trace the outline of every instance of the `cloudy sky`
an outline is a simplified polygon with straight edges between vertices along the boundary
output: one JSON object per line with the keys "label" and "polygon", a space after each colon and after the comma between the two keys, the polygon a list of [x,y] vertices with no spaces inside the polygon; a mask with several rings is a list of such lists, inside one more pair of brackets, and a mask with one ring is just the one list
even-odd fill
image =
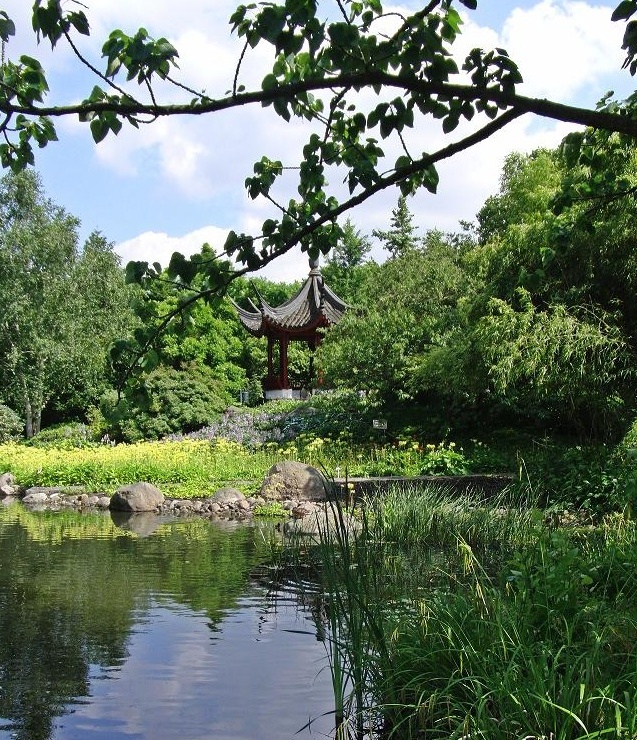
{"label": "cloudy sky", "polygon": [[[287,125],[269,109],[246,108],[217,115],[159,121],[138,131],[131,129],[94,146],[87,126],[70,119],[56,123],[60,141],[37,153],[37,166],[49,197],[82,220],[82,238],[97,228],[114,243],[123,260],[142,259],[167,264],[171,252],[196,253],[204,241],[219,249],[229,229],[254,233],[268,213],[267,205],[249,200],[242,185],[261,155],[282,159],[284,164],[298,162],[298,150],[309,133],[299,124]],[[517,62],[524,78],[520,93],[591,107],[610,89],[621,99],[631,92],[632,78],[622,70],[622,24],[609,21],[617,1],[596,3],[577,0],[478,0],[479,11],[464,14],[465,23],[459,49],[504,47]],[[228,19],[238,0],[82,0],[92,28],[92,39],[83,40],[82,50],[91,60],[99,61],[101,45],[111,29],[121,28],[128,33],[145,26],[152,36],[167,36],[180,52],[180,68],[184,81],[216,98],[230,89],[241,45],[230,33]],[[441,182],[436,196],[423,192],[408,200],[420,231],[430,228],[456,230],[460,220],[472,220],[487,196],[496,191],[503,157],[510,152],[556,145],[571,127],[525,117],[482,145],[439,167]],[[17,37],[11,40],[5,54],[13,58],[22,52],[36,55],[47,69],[52,102],[67,103],[86,97],[95,81],[81,72],[69,51],[59,47],[53,55],[42,45],[36,49],[25,0],[5,0],[1,6],[17,23]],[[387,191],[351,213],[351,219],[364,234],[387,226],[399,193]],[[307,261],[297,253],[280,259],[266,269],[269,278],[294,280],[307,274]],[[242,66],[242,80],[248,89],[258,87],[270,60],[257,49]],[[421,126],[410,135],[414,152],[431,151],[444,142],[438,127]],[[421,3],[405,0],[403,7],[414,9]],[[376,247],[375,257],[382,260],[383,251]]]}

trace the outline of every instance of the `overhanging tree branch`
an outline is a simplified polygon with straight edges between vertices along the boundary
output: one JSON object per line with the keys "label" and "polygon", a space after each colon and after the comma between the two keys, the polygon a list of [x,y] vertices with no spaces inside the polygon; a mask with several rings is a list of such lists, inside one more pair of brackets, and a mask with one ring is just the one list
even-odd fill
{"label": "overhanging tree branch", "polygon": [[341,75],[327,79],[305,80],[266,90],[240,93],[214,100],[204,98],[196,103],[146,104],[128,99],[116,98],[98,102],[83,102],[65,106],[23,105],[0,99],[0,112],[7,114],[20,114],[28,116],[54,118],[108,112],[127,117],[133,115],[147,115],[153,117],[196,116],[230,110],[253,104],[267,105],[279,100],[291,100],[303,93],[348,88],[356,90],[378,87],[412,93],[424,98],[434,96],[448,100],[455,99],[466,102],[489,102],[501,107],[515,109],[519,114],[529,113],[542,117],[583,126],[602,129],[637,137],[637,114],[624,111],[613,113],[564,104],[546,99],[529,97],[492,88],[480,89],[475,86],[433,82],[380,72],[367,72]]}
{"label": "overhanging tree branch", "polygon": [[[414,162],[409,166],[395,171],[391,174],[380,179],[376,184],[365,191],[348,199],[333,209],[302,228],[291,238],[263,259],[263,267],[309,237],[322,226],[335,221],[338,217],[360,205],[381,191],[399,184],[402,180],[426,170],[437,163],[468,149],[482,141],[487,139],[495,133],[505,127],[523,114],[512,110],[505,113],[476,132],[468,136]],[[236,277],[250,273],[250,268],[246,267],[236,271]]]}

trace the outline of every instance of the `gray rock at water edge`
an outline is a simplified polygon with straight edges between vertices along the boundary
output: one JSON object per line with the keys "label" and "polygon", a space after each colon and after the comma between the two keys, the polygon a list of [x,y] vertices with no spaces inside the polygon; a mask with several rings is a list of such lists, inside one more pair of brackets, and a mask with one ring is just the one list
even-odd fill
{"label": "gray rock at water edge", "polygon": [[232,502],[245,500],[245,497],[243,493],[237,489],[229,487],[225,487],[216,491],[211,498],[214,503],[223,504]]}
{"label": "gray rock at water edge", "polygon": [[356,518],[346,512],[339,514],[333,507],[325,510],[315,510],[300,518],[294,518],[286,522],[283,528],[284,534],[290,537],[305,537],[316,541],[323,537],[329,537],[336,534],[340,530],[341,535],[354,536],[361,530],[361,524]]}
{"label": "gray rock at water edge", "polygon": [[50,498],[55,495],[59,495],[61,492],[60,488],[39,486],[34,486],[27,489],[22,500],[23,504],[41,504],[49,502]]}
{"label": "gray rock at water edge", "polygon": [[15,484],[14,476],[8,472],[0,475],[0,496],[14,496],[18,492],[18,488]]}
{"label": "gray rock at water edge", "polygon": [[42,491],[34,491],[31,489],[29,489],[21,501],[25,504],[42,504],[48,502],[49,498],[46,492]]}
{"label": "gray rock at water edge", "polygon": [[153,511],[162,505],[164,501],[164,495],[156,487],[149,483],[145,482],[138,482],[127,486],[123,486],[114,493],[110,500],[109,509],[117,511],[131,511],[135,512],[144,511]]}
{"label": "gray rock at water edge", "polygon": [[260,496],[267,500],[283,501],[288,499],[322,501],[328,499],[331,492],[331,485],[322,473],[310,465],[295,461],[285,461],[276,464],[270,468],[260,490]]}

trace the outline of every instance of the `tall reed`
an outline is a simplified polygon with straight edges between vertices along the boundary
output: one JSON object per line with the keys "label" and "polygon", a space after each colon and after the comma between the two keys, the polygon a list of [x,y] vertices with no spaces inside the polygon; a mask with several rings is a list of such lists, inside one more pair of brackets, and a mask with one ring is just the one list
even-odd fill
{"label": "tall reed", "polygon": [[593,535],[546,530],[532,513],[503,500],[487,502],[468,497],[460,501],[437,491],[416,492],[403,489],[365,504],[357,533],[348,524],[349,513],[338,507],[334,517],[341,526],[324,528],[315,554],[328,598],[330,650],[341,737],[512,738],[570,740],[597,737],[634,737],[637,730],[637,554],[635,525],[618,517]]}

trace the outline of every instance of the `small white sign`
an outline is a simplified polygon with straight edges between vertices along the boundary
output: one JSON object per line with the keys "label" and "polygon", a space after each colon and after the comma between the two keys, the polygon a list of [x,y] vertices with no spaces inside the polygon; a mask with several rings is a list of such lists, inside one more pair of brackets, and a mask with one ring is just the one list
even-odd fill
{"label": "small white sign", "polygon": [[373,422],[373,428],[375,429],[386,430],[387,428],[387,420],[385,419],[374,419]]}

